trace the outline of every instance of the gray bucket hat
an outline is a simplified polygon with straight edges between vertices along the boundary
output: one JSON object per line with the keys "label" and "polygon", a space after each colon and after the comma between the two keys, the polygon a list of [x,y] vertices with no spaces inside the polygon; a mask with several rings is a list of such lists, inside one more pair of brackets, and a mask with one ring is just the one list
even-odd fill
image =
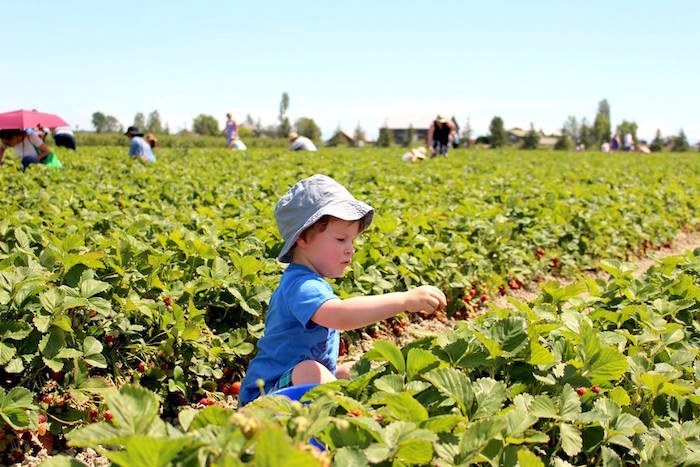
{"label": "gray bucket hat", "polygon": [[354,198],[347,189],[328,176],[317,174],[298,182],[288,190],[275,207],[274,214],[280,233],[285,241],[284,245],[278,256],[279,260],[284,263],[289,263],[292,259],[292,249],[299,235],[306,229],[311,226],[325,215],[329,215],[347,221],[363,220],[361,229],[368,227],[372,222],[374,210],[371,206]]}

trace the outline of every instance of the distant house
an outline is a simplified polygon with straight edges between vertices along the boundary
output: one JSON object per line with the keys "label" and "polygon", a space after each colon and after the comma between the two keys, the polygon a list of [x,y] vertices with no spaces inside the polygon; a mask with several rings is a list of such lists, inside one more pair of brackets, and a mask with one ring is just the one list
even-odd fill
{"label": "distant house", "polygon": [[331,138],[326,141],[326,146],[354,146],[358,145],[355,140],[346,133],[339,129]]}
{"label": "distant house", "polygon": [[[542,148],[553,148],[557,140],[560,135],[556,134],[546,134],[541,130],[537,133],[539,133],[539,142],[538,146]],[[529,131],[516,127],[507,130],[508,139],[511,144],[520,144]]]}
{"label": "distant house", "polygon": [[[398,145],[410,145],[416,142],[421,141],[426,141],[427,139],[428,129],[418,128],[391,128],[390,130],[392,133],[394,142]],[[408,138],[410,131],[413,131],[413,136],[409,142]]]}

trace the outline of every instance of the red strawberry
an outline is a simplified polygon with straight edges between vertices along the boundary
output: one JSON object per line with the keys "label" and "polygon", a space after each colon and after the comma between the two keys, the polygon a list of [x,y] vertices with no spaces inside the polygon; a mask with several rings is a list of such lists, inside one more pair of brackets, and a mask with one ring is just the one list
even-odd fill
{"label": "red strawberry", "polygon": [[42,413],[41,412],[38,416],[38,419],[40,423],[45,423],[47,420],[46,415]]}
{"label": "red strawberry", "polygon": [[137,370],[142,373],[146,371],[146,365],[142,362],[141,361],[138,365]]}
{"label": "red strawberry", "polygon": [[577,394],[580,396],[582,396],[586,394],[587,392],[587,388],[585,387],[578,387],[576,390]]}
{"label": "red strawberry", "polygon": [[104,419],[108,422],[109,422],[113,420],[113,414],[108,410],[107,409],[104,413]]}
{"label": "red strawberry", "polygon": [[53,400],[53,396],[51,395],[45,395],[42,400],[42,402],[43,402],[50,405],[51,404]]}
{"label": "red strawberry", "polygon": [[166,307],[171,308],[172,306],[172,301],[171,297],[167,296],[163,299],[163,301],[166,306]]}
{"label": "red strawberry", "polygon": [[241,382],[237,381],[231,384],[231,392],[236,395],[239,394],[241,386]]}
{"label": "red strawberry", "polygon": [[484,294],[482,294],[480,298],[480,300],[482,303],[486,303],[488,300],[488,295]]}
{"label": "red strawberry", "polygon": [[591,390],[592,392],[597,394],[600,393],[601,389],[599,385],[593,385],[591,388]]}

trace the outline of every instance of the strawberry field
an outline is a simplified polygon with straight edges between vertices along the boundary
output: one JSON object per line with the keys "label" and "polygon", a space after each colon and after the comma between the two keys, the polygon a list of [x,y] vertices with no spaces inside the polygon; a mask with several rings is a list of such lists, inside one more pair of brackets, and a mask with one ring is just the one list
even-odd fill
{"label": "strawberry field", "polygon": [[[262,465],[364,465],[485,464],[556,465],[691,464],[700,462],[698,365],[700,253],[667,259],[647,275],[635,279],[623,261],[669,243],[681,232],[700,228],[700,158],[693,154],[624,155],[503,151],[453,151],[448,158],[407,165],[390,149],[336,149],[309,155],[261,148],[242,155],[214,149],[163,149],[155,166],[144,166],[127,159],[124,148],[98,148],[60,154],[65,170],[18,172],[16,160],[8,161],[0,172],[4,191],[0,235],[0,415],[4,423],[0,444],[8,463],[49,445],[98,448],[118,465],[237,465],[250,462]],[[355,367],[353,380],[315,388],[308,406],[269,396],[239,411],[232,408],[237,387],[262,331],[266,305],[284,267],[274,259],[282,245],[272,215],[275,203],[293,182],[315,173],[329,174],[378,211],[372,226],[358,241],[352,267],[333,285],[340,296],[396,291],[427,282],[442,288],[451,302],[441,319],[480,315],[476,319],[456,322],[454,332],[399,347],[386,338],[399,333],[408,316],[343,335],[343,345],[350,348],[361,334],[378,338]],[[533,283],[543,284],[541,296],[532,303],[517,303],[517,312],[487,307],[493,297]],[[546,281],[600,268],[611,276],[607,281],[582,280],[566,288]],[[328,446],[323,455],[306,446],[311,436]],[[68,466],[73,460],[56,456],[49,463]]]}

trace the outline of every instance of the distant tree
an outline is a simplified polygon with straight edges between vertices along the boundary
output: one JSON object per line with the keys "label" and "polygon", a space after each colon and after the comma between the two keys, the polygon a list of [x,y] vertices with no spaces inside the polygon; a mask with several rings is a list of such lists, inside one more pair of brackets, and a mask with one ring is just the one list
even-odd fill
{"label": "distant tree", "polygon": [[119,133],[123,132],[124,128],[120,122],[113,116],[110,115],[105,117],[105,131],[108,132],[119,132]]}
{"label": "distant tree", "polygon": [[575,116],[569,116],[564,123],[562,130],[562,134],[567,136],[571,140],[576,142],[579,138],[579,126],[577,120]]}
{"label": "distant tree", "polygon": [[607,99],[604,99],[599,102],[598,107],[598,114],[602,114],[609,122],[610,120],[610,107],[608,102]]}
{"label": "distant tree", "polygon": [[406,140],[404,144],[404,146],[410,146],[413,142],[415,135],[415,131],[413,126],[411,122],[407,130]]}
{"label": "distant tree", "polygon": [[96,133],[101,133],[106,131],[106,117],[103,113],[99,112],[94,112],[92,115],[92,123],[94,127]]}
{"label": "distant tree", "polygon": [[560,150],[567,151],[572,149],[572,140],[565,130],[563,128],[561,134],[557,139],[554,146],[554,150]]}
{"label": "distant tree", "polygon": [[356,145],[364,145],[364,143],[366,139],[366,135],[359,122],[358,122],[353,134],[353,138],[354,140]]}
{"label": "distant tree", "polygon": [[597,146],[601,144],[610,140],[611,136],[611,126],[609,118],[602,112],[598,112],[594,121],[593,128],[593,137]]}
{"label": "distant tree", "polygon": [[690,147],[687,138],[682,128],[678,135],[672,139],[671,151],[676,152],[684,152],[688,151]]}
{"label": "distant tree", "polygon": [[171,134],[170,133],[170,129],[168,124],[166,123],[165,127],[163,129],[163,133],[167,135]]}
{"label": "distant tree", "polygon": [[245,125],[249,126],[250,128],[254,128],[255,126],[255,122],[251,114],[248,113],[244,121]]}
{"label": "distant tree", "polygon": [[284,92],[281,99],[279,109],[279,125],[277,133],[279,137],[286,138],[291,130],[291,125],[289,120],[286,114],[289,107],[289,98],[288,93]]}
{"label": "distant tree", "polygon": [[393,132],[389,129],[386,120],[384,126],[380,128],[378,137],[377,142],[377,146],[382,147],[389,147],[393,145],[395,141],[394,142],[394,137]]}
{"label": "distant tree", "polygon": [[656,133],[654,138],[649,146],[649,149],[653,152],[658,152],[662,151],[664,146],[664,142],[663,138],[659,129],[657,129]]}
{"label": "distant tree", "polygon": [[146,125],[147,131],[155,134],[159,134],[163,132],[160,116],[158,111],[154,110],[149,114]]}
{"label": "distant tree", "polygon": [[205,135],[216,136],[220,134],[219,125],[217,120],[212,116],[208,115],[200,114],[193,121],[193,132],[200,135]]}
{"label": "distant tree", "polygon": [[587,122],[586,118],[583,118],[580,126],[578,142],[583,144],[587,148],[589,148],[597,146],[593,129]]}
{"label": "distant tree", "polygon": [[134,117],[133,125],[138,127],[138,128],[142,130],[146,128],[146,124],[144,115],[142,112],[138,112]]}
{"label": "distant tree", "polygon": [[321,137],[321,130],[312,118],[302,117],[297,119],[294,125],[298,134],[302,135],[307,137],[313,141],[319,141]]}
{"label": "distant tree", "polygon": [[473,130],[470,124],[470,118],[468,117],[467,119],[460,138],[461,142],[464,147],[469,147],[471,144],[471,140],[473,132]]}
{"label": "distant tree", "polygon": [[506,131],[504,127],[504,122],[500,117],[496,116],[492,120],[489,127],[491,147],[494,148],[505,146],[508,140],[508,136]]}
{"label": "distant tree", "polygon": [[521,147],[523,149],[537,149],[539,143],[540,137],[539,132],[535,131],[533,124],[531,122],[529,130],[524,137]]}

